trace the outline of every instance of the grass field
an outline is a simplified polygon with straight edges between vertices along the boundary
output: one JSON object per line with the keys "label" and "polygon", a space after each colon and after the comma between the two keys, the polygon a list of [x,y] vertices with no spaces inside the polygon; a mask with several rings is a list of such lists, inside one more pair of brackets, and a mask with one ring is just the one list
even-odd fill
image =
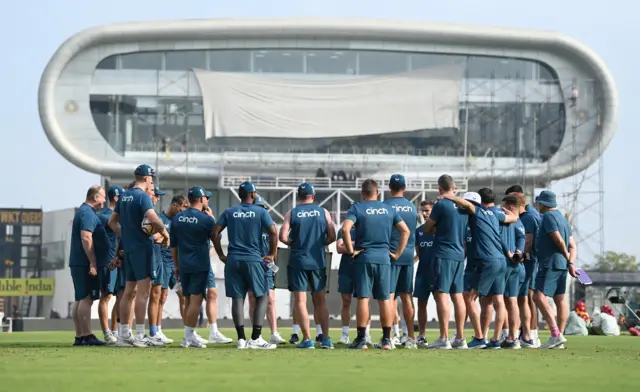
{"label": "grass field", "polygon": [[[329,391],[372,391],[457,390],[488,391],[499,392],[507,389],[517,391],[596,391],[633,390],[637,388],[640,359],[640,339],[636,337],[569,337],[566,350],[460,350],[444,351],[399,349],[388,352],[371,349],[367,351],[350,351],[339,345],[333,350],[296,350],[290,345],[282,345],[272,351],[236,350],[234,343],[224,346],[211,346],[203,350],[179,348],[182,330],[164,331],[175,343],[164,348],[146,349],[106,347],[71,347],[73,334],[69,332],[33,332],[0,334],[0,391],[114,391],[124,387],[128,391],[176,391],[204,389],[228,391]],[[233,330],[223,330],[230,337],[236,337]],[[282,330],[282,335],[287,337],[291,330]],[[336,340],[340,331],[334,330],[332,334]],[[207,336],[207,330],[201,330],[201,336]],[[431,333],[429,341],[436,337]]]}

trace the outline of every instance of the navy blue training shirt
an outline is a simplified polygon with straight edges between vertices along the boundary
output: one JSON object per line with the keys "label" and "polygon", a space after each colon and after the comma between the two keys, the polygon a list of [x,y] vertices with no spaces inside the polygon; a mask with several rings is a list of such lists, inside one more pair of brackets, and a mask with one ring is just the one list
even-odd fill
{"label": "navy blue training shirt", "polygon": [[[108,266],[111,261],[114,257],[116,252],[117,240],[118,239],[116,233],[112,231],[108,224],[109,220],[113,213],[113,210],[107,207],[102,212],[98,217],[105,231],[104,235],[106,236],[107,240],[107,244],[101,243],[99,246],[101,247],[106,245],[108,247],[106,251],[102,249],[100,251],[101,258],[97,260],[97,266],[102,267]],[[96,252],[96,256],[99,254]]]}
{"label": "navy blue training shirt", "polygon": [[475,255],[475,259],[479,261],[493,260],[498,259],[504,259],[507,250],[501,239],[498,221],[493,211],[477,205],[475,207],[475,213],[470,215],[469,224],[472,233]]}
{"label": "navy blue training shirt", "polygon": [[290,250],[289,266],[293,268],[304,270],[316,270],[325,268],[325,244],[327,235],[328,225],[326,217],[325,209],[314,204],[301,204],[292,209],[290,215],[290,228],[289,237],[291,241]]}
{"label": "navy blue training shirt", "polygon": [[520,251],[520,253],[524,254],[524,250],[526,243],[526,235],[525,228],[521,220],[517,220],[515,224],[515,244],[516,250]]}
{"label": "navy blue training shirt", "polygon": [[115,212],[120,214],[121,236],[126,246],[126,252],[132,252],[140,248],[145,248],[152,249],[152,244],[148,235],[142,231],[141,225],[145,215],[149,210],[153,210],[153,204],[151,198],[146,192],[139,188],[133,188],[123,193],[116,205]]}
{"label": "navy blue training shirt", "polygon": [[263,258],[262,255],[262,233],[267,231],[274,223],[267,210],[262,207],[251,204],[247,204],[243,203],[229,208],[223,212],[217,224],[223,228],[227,228],[229,242],[227,258],[229,262],[261,262]]}
{"label": "navy blue training shirt", "polygon": [[466,228],[468,224],[469,217],[467,211],[458,207],[453,201],[446,199],[435,202],[429,218],[436,222],[435,241],[435,257],[441,259],[458,261],[462,262],[465,258],[464,244],[466,236]]}
{"label": "navy blue training shirt", "polygon": [[[160,245],[160,250],[162,262],[169,264],[173,264],[173,259],[171,253],[171,248],[164,248]],[[171,233],[171,226],[172,220],[166,215],[164,211],[162,211],[158,214],[168,232]]]}
{"label": "navy blue training shirt", "polygon": [[84,202],[77,210],[73,220],[71,235],[69,261],[69,266],[84,266],[88,267],[90,263],[82,244],[81,232],[86,231],[91,232],[94,244],[94,253],[96,257],[96,261],[100,259],[99,251],[96,247],[97,242],[106,240],[106,235],[103,225],[97,215],[96,210]]}
{"label": "navy blue training shirt", "polygon": [[465,248],[466,250],[466,260],[465,271],[469,271],[474,269],[476,265],[475,251],[473,243],[473,238],[471,228],[467,225],[466,232]]}
{"label": "navy blue training shirt", "polygon": [[[341,257],[338,274],[342,274],[346,273],[351,275],[351,268],[353,264],[353,258],[346,254],[342,254]],[[356,234],[355,225],[350,229],[350,234],[352,241],[355,241]],[[342,231],[338,229],[337,240],[342,239]]]}
{"label": "navy blue training shirt", "polygon": [[[399,259],[394,262],[395,265],[413,265],[414,261],[415,247],[415,228],[417,227],[418,217],[415,205],[407,199],[403,197],[393,197],[385,199],[384,203],[392,207],[397,212],[408,227],[409,228],[410,234],[405,250]],[[400,235],[399,231],[394,228],[391,238],[390,245],[391,252],[395,252],[399,243]]]}
{"label": "navy blue training shirt", "polygon": [[213,218],[200,210],[193,208],[188,208],[175,216],[171,222],[171,247],[178,249],[178,260],[181,273],[201,273],[208,272],[211,268],[211,263],[209,253],[209,243],[215,223]]}
{"label": "navy blue training shirt", "polygon": [[402,221],[400,215],[392,208],[381,202],[376,200],[360,202],[352,206],[347,213],[346,219],[353,222],[356,229],[355,244],[354,250],[363,250],[354,260],[355,263],[390,264],[390,243],[391,235],[395,225]]}
{"label": "navy blue training shirt", "polygon": [[420,225],[415,231],[415,247],[418,251],[419,263],[420,263],[418,267],[420,269],[423,264],[427,265],[431,265],[435,257],[434,246],[435,235],[433,234],[423,233],[424,225]]}
{"label": "navy blue training shirt", "polygon": [[540,265],[545,267],[551,265],[553,269],[562,270],[567,269],[567,261],[564,255],[560,250],[553,242],[549,236],[550,233],[557,231],[559,232],[568,251],[569,245],[569,240],[572,234],[570,225],[563,214],[558,210],[551,210],[543,214],[542,223],[538,231],[537,245],[538,247],[538,261]]}
{"label": "navy blue training shirt", "polygon": [[524,227],[525,234],[532,234],[532,242],[530,252],[530,256],[529,261],[536,263],[537,261],[536,246],[538,229],[540,225],[539,215],[538,213],[538,217],[529,212],[525,211],[524,213],[520,214],[520,220]]}

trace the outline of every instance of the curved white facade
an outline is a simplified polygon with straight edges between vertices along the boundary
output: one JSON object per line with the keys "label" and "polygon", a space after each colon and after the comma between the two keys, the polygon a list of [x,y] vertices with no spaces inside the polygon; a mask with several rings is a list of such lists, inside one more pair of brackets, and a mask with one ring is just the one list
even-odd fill
{"label": "curved white facade", "polygon": [[[189,154],[189,167],[177,164],[185,154],[174,153],[171,162],[160,157],[158,170],[166,177],[179,178],[187,173],[192,180],[216,178],[226,173],[253,175],[258,166],[271,175],[288,175],[287,170],[310,177],[317,168],[330,162],[332,167],[350,167],[369,175],[401,171],[414,178],[432,178],[444,172],[457,176],[468,174],[471,180],[483,181],[493,175],[505,180],[540,179],[545,181],[562,178],[584,169],[594,162],[611,140],[617,127],[618,96],[612,76],[603,61],[588,47],[568,37],[552,32],[426,23],[367,20],[293,19],[256,20],[187,20],[116,24],[88,29],[70,38],[57,50],[44,71],[39,88],[39,111],[46,135],[57,150],[71,162],[85,170],[107,176],[129,177],[133,167],[141,162],[154,162],[157,153],[128,151],[122,154],[116,151],[99,132],[91,115],[90,100],[97,64],[111,55],[144,51],[259,49],[313,49],[386,51],[490,56],[533,60],[548,65],[557,75],[558,103],[566,105],[564,135],[557,153],[544,161],[530,160],[524,172],[514,158],[492,159],[478,156],[466,160],[462,157],[314,153],[300,154],[226,152]],[[537,88],[534,84],[513,82],[515,97]],[[118,94],[128,86],[113,84],[111,93]],[[580,96],[572,102],[572,89],[577,86]],[[590,102],[588,108],[581,109],[583,99]],[[588,88],[581,88],[584,80],[591,81]],[[157,80],[162,80],[161,72],[157,72]],[[200,94],[197,85],[191,91]],[[184,83],[193,84],[189,76]]]}

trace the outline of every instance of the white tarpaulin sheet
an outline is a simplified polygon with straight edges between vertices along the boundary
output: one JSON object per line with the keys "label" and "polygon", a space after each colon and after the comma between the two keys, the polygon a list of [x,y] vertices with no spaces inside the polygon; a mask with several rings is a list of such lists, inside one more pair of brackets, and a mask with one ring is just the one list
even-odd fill
{"label": "white tarpaulin sheet", "polygon": [[361,136],[439,128],[457,128],[459,120],[459,92],[464,70],[462,65],[434,68],[428,68],[397,74],[337,79],[328,76],[324,79],[305,79],[304,75],[283,76],[271,75],[221,72],[194,69],[195,74],[200,85],[203,98],[206,137],[332,138]]}

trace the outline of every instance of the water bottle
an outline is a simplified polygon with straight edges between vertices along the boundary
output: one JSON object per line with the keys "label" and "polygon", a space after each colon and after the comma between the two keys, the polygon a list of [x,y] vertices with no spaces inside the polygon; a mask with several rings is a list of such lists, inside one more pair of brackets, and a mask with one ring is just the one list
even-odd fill
{"label": "water bottle", "polygon": [[270,261],[267,266],[273,273],[277,273],[279,271],[279,267],[272,261]]}

